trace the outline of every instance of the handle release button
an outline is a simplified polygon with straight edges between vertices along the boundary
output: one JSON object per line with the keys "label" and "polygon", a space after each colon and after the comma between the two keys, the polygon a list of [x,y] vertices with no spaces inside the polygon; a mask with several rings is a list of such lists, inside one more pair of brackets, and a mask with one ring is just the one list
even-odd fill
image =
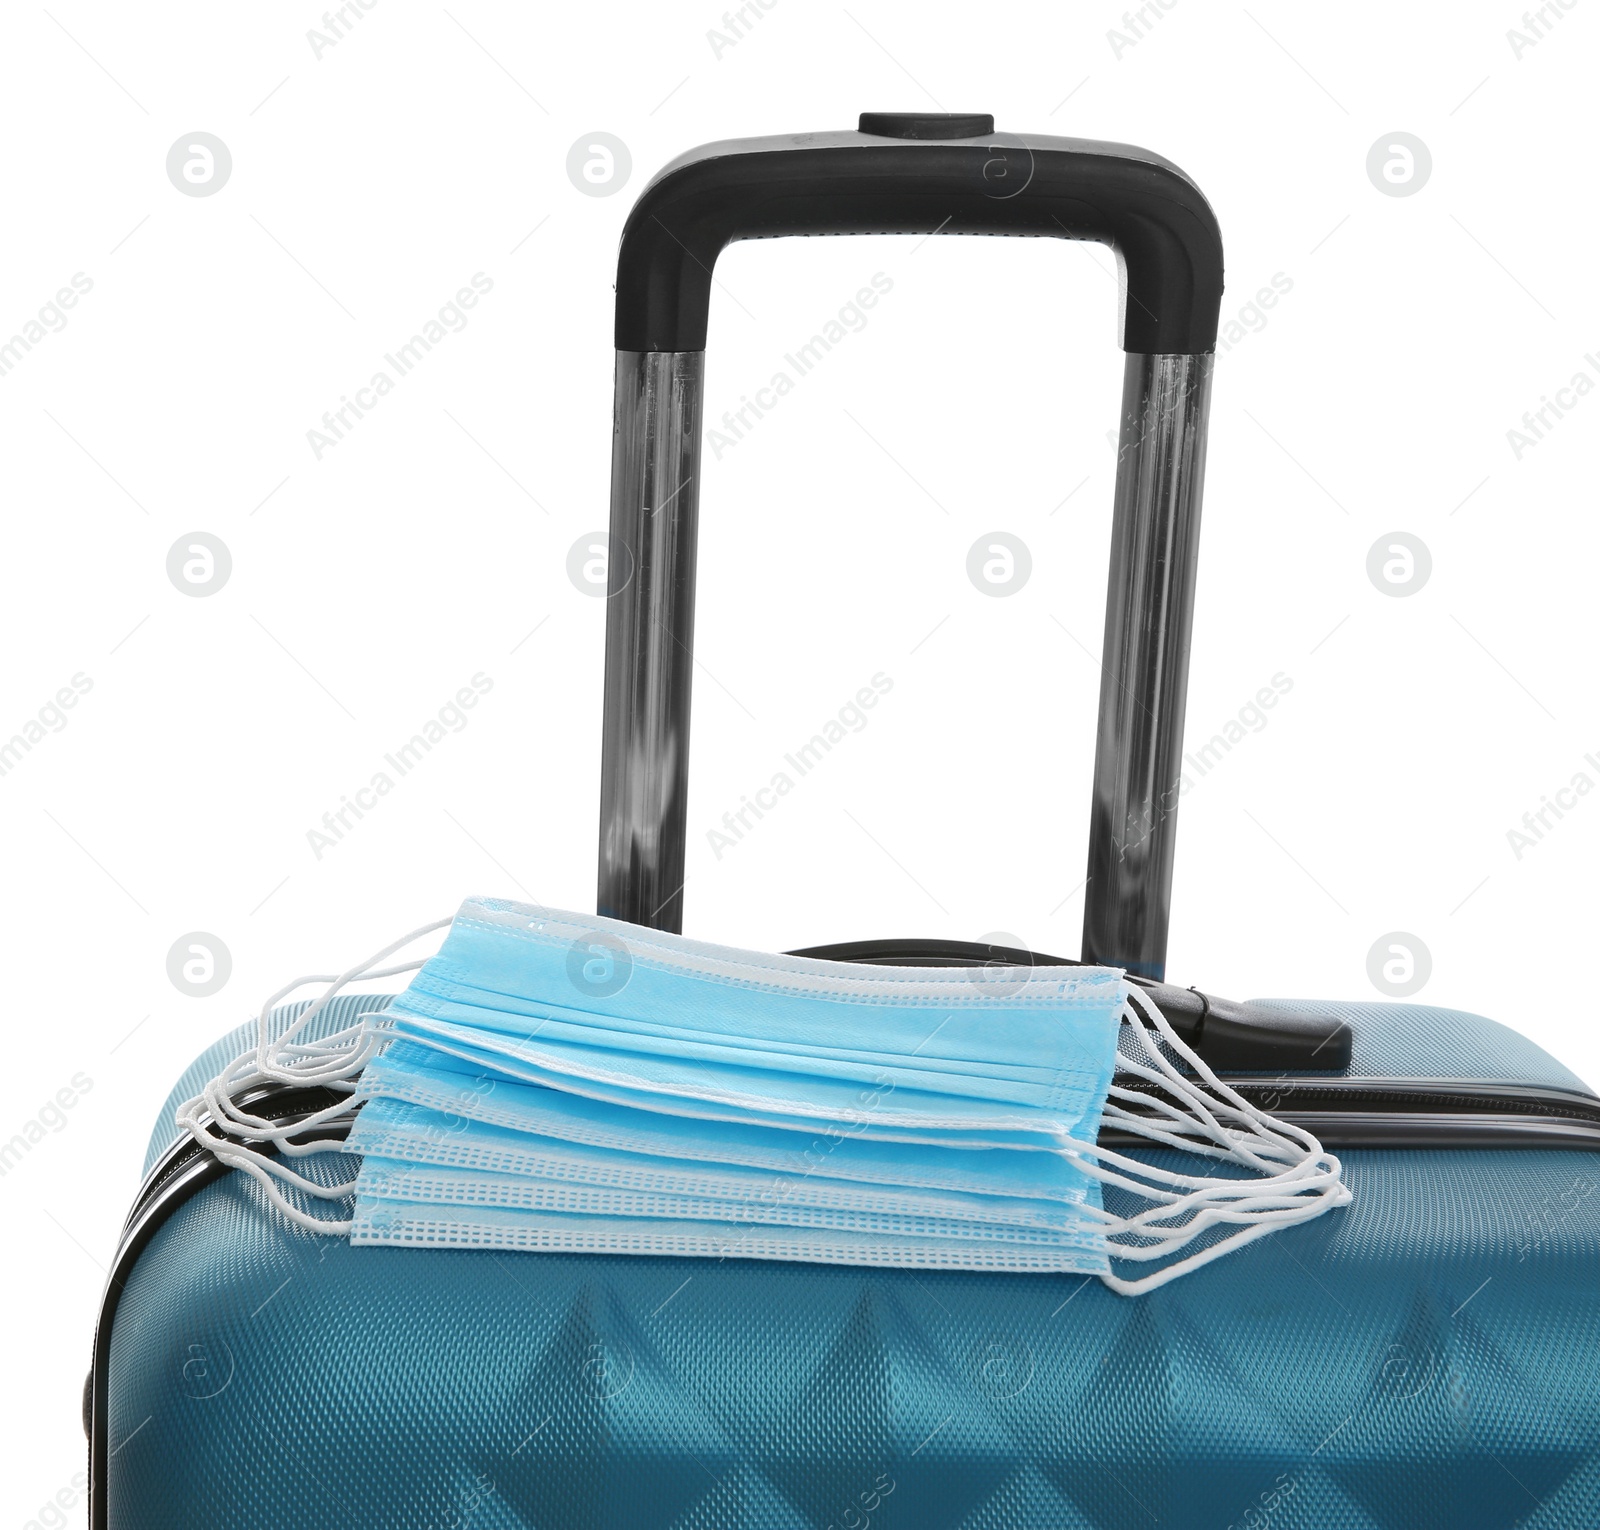
{"label": "handle release button", "polygon": [[858,129],[861,133],[875,136],[914,140],[944,140],[986,136],[995,132],[993,115],[974,113],[893,113],[867,112],[860,115]]}

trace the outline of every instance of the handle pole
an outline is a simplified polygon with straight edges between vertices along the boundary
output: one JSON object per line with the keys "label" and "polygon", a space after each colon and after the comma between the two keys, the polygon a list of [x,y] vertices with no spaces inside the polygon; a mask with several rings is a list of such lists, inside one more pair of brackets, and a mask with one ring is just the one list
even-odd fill
{"label": "handle pole", "polygon": [[[1212,359],[1210,355],[1133,355],[1127,357],[1115,498],[1083,938],[1083,959],[1117,965],[1156,981],[1164,980]],[[686,839],[702,368],[702,352],[618,352],[608,597],[598,908],[604,915],[673,932],[681,932]]]}
{"label": "handle pole", "polygon": [[1184,716],[1213,356],[1128,354],[1126,360],[1103,654],[1082,951],[1083,960],[1115,965],[1157,982],[1164,981],[1178,804],[1181,789]]}
{"label": "handle pole", "polygon": [[600,914],[676,933],[682,930],[703,366],[702,351],[617,351],[616,366],[597,908]]}
{"label": "handle pole", "polygon": [[1212,350],[1223,288],[1223,251],[1215,217],[1196,185],[1173,164],[1129,145],[995,133],[987,115],[864,114],[859,132],[811,133],[705,144],[672,162],[642,193],[624,228],[617,266],[616,380],[598,899],[602,914],[674,932],[682,930],[703,358],[714,264],[728,243],[744,238],[873,232],[1029,235],[1094,240],[1112,245],[1127,276],[1121,343],[1127,353],[1084,923],[1084,955],[1159,981],[1164,972]]}

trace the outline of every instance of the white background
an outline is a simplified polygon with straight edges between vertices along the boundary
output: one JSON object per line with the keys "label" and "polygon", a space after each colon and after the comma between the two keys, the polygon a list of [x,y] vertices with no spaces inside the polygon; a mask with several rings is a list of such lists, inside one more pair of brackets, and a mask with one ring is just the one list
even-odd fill
{"label": "white background", "polygon": [[[1291,290],[1218,360],[1188,716],[1191,744],[1214,734],[1280,672],[1293,689],[1182,803],[1169,972],[1227,995],[1375,996],[1367,956],[1380,935],[1406,931],[1432,953],[1422,1001],[1495,1015],[1600,1081],[1600,1039],[1568,979],[1588,963],[1600,798],[1586,797],[1519,859],[1506,835],[1596,754],[1594,396],[1517,459],[1506,432],[1581,369],[1600,380],[1593,214],[1595,13],[1582,3],[1518,57],[1519,3],[1227,7],[1180,0],[1129,47],[1119,6],[965,8],[854,0],[850,10],[779,0],[728,47],[714,2],[555,8],[381,0],[318,58],[313,6],[60,4],[7,16],[0,344],[82,271],[93,289],[0,380],[6,554],[0,565],[0,740],[23,728],[76,673],[93,688],[0,782],[7,1017],[0,1137],[59,1120],[0,1180],[6,1354],[4,1523],[25,1525],[82,1470],[77,1408],[97,1300],[158,1102],[187,1060],[288,976],[350,961],[476,892],[593,907],[604,604],[568,580],[568,548],[607,522],[614,248],[633,196],[669,157],[708,138],[851,126],[861,109],[988,109],[1002,128],[1135,141],[1176,159],[1212,199],[1227,241],[1229,317],[1280,273]],[[707,371],[708,423],[770,375],[879,271],[893,290],[755,430],[704,468],[687,932],[767,948],[887,934],[1017,937],[1039,949],[1077,954],[1119,382],[1114,264],[1102,248],[1030,241],[860,239],[742,244],[719,262]],[[705,833],[879,671],[894,685],[869,722],[720,860]],[[422,764],[319,860],[307,833],[479,672],[493,689]],[[479,271],[493,291],[320,461],[306,434]],[[966,577],[967,549],[997,529],[1028,544],[1034,573],[1014,597],[986,598]],[[203,130],[227,143],[234,168],[215,196],[181,196],[164,169],[173,141]],[[196,930],[227,945],[233,976],[213,998],[187,997],[167,977],[168,948]],[[604,131],[628,145],[633,171],[616,196],[582,196],[565,171],[570,146]],[[1367,176],[1368,149],[1399,130],[1427,144],[1433,172],[1415,196],[1384,196]],[[1396,599],[1368,580],[1368,548],[1396,530],[1421,538],[1433,560],[1426,586]],[[194,599],[167,578],[168,548],[200,530],[231,550],[228,584]],[[47,1109],[78,1073],[91,1080],[68,1110]]]}

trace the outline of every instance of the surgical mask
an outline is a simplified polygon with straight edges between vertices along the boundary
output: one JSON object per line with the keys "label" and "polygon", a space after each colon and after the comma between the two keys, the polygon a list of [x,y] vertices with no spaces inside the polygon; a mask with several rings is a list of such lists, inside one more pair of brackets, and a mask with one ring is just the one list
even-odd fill
{"label": "surgical mask", "polygon": [[[1050,1134],[972,1132],[962,1136],[936,1132],[873,1130],[874,1093],[864,1091],[858,1114],[849,1120],[816,1122],[775,1116],[735,1120],[643,1110],[527,1083],[510,1073],[490,1071],[461,1057],[417,1047],[402,1039],[370,1066],[363,1078],[363,1096],[425,1104],[461,1118],[603,1147],[801,1172],[824,1173],[891,1184],[981,1190],[994,1179],[995,1148],[1030,1150],[1026,1165],[1008,1171],[1011,1180],[1027,1184],[1016,1193],[1058,1195],[1061,1181],[1043,1171],[1044,1155],[1058,1151],[1063,1139]],[[938,1153],[912,1151],[930,1145],[945,1149]]]}
{"label": "surgical mask", "polygon": [[[356,1179],[358,1240],[364,1209],[379,1201],[428,1205],[505,1208],[632,1220],[669,1219],[749,1225],[770,1224],[852,1231],[891,1237],[916,1237],[1056,1246],[1062,1241],[1061,1227],[1030,1225],[985,1216],[985,1198],[970,1197],[964,1217],[928,1215],[900,1196],[885,1203],[881,1192],[869,1192],[855,1205],[831,1205],[823,1198],[798,1199],[785,1196],[785,1183],[755,1176],[743,1181],[731,1176],[719,1186],[726,1195],[681,1194],[671,1188],[595,1184],[525,1173],[503,1173],[385,1159],[367,1154]],[[826,1187],[836,1195],[846,1187],[836,1180]]]}
{"label": "surgical mask", "polygon": [[[632,1122],[640,1112],[684,1118],[674,1130],[689,1133],[692,1121],[718,1121],[790,1131],[845,1130],[875,1140],[982,1148],[1058,1149],[1069,1130],[1056,1118],[1022,1115],[955,1097],[897,1095],[891,1075],[882,1072],[872,1084],[837,1086],[834,1081],[771,1075],[753,1080],[764,1095],[747,1094],[745,1105],[726,1094],[726,1070],[698,1096],[681,1085],[694,1071],[671,1062],[657,1070],[654,1058],[642,1059],[646,1071],[678,1073],[669,1092],[621,1083],[614,1055],[601,1061],[605,1076],[595,1077],[596,1060],[584,1056],[566,1072],[544,1049],[531,1061],[526,1046],[508,1050],[481,1045],[469,1027],[419,1026],[397,1016],[392,1030],[404,1058],[425,1058],[430,1069],[464,1070],[474,1076],[517,1082],[627,1110]],[[775,1107],[813,1105],[814,1113]]]}
{"label": "surgical mask", "polygon": [[475,900],[462,907],[442,948],[391,1006],[395,1033],[423,1044],[504,1061],[532,1082],[628,1104],[736,1119],[765,1115],[854,1120],[864,1087],[874,1092],[871,1127],[1090,1134],[1112,1069],[1125,983],[1111,968],[1024,968],[1004,984],[987,984],[967,970],[879,968],[743,952],[589,916],[556,914],[496,900]]}
{"label": "surgical mask", "polygon": [[[477,899],[463,906],[444,945],[385,1013],[317,1045],[272,1036],[264,1010],[259,1045],[193,1104],[189,1126],[220,1157],[255,1174],[285,1214],[326,1231],[353,1231],[358,1240],[668,1253],[726,1253],[728,1229],[693,1219],[357,1196],[354,1221],[321,1220],[285,1198],[294,1171],[245,1163],[257,1141],[297,1150],[293,1129],[262,1122],[237,1104],[237,1092],[265,1078],[328,1083],[362,1099],[386,1096],[457,1114],[469,1144],[486,1125],[549,1141],[553,1119],[591,1149],[737,1168],[728,1138],[746,1155],[802,1133],[840,1135],[885,1177],[856,1179],[892,1194],[864,1209],[879,1217],[916,1215],[896,1194],[920,1188],[951,1190],[976,1156],[994,1164],[978,1194],[1015,1199],[1039,1192],[1028,1161],[1054,1161],[1056,1204],[1069,1212],[1051,1244],[780,1225],[743,1228],[743,1255],[838,1262],[1094,1271],[1119,1292],[1146,1290],[1260,1235],[1347,1202],[1338,1164],[1309,1134],[1264,1115],[1215,1078],[1142,994],[1108,969],[1011,969],[1006,972],[871,968],[738,952],[605,920]],[[1162,1145],[1221,1162],[1226,1175],[1142,1162],[1096,1144],[1101,1118]],[[1108,1268],[1108,1259],[1165,1262],[1152,1274],[1126,1279]],[[198,1127],[207,1113],[239,1141],[222,1144]],[[618,1213],[660,1203],[638,1199],[605,1202]],[[521,1119],[503,1105],[511,1089],[523,1089]],[[811,1210],[863,1211],[820,1196]],[[1120,1204],[1114,1211],[1100,1204],[1102,1184]]]}
{"label": "surgical mask", "polygon": [[1107,1247],[1097,1228],[1086,1226],[1058,1235],[1048,1244],[905,1236],[826,1228],[581,1215],[454,1205],[431,1205],[397,1201],[358,1199],[352,1234],[352,1243],[510,1249],[527,1251],[665,1255],[719,1258],[745,1258],[896,1268],[932,1268],[1093,1274],[1107,1277]]}
{"label": "surgical mask", "polygon": [[[951,1150],[931,1154],[833,1133],[802,1137],[760,1128],[721,1127],[691,1138],[668,1129],[628,1128],[626,1120],[597,1119],[583,1099],[502,1082],[487,1095],[484,1080],[436,1089],[423,1068],[397,1072],[388,1056],[368,1070],[383,1073],[368,1086],[384,1092],[362,1110],[346,1144],[351,1152],[407,1164],[618,1189],[752,1204],[895,1213],[1041,1227],[1065,1227],[1092,1192],[1092,1183],[1058,1152],[1009,1153]],[[539,1109],[538,1096],[579,1107],[569,1114]],[[446,1110],[406,1102],[416,1097],[435,1100]],[[456,1106],[477,1111],[475,1117],[450,1112]]]}

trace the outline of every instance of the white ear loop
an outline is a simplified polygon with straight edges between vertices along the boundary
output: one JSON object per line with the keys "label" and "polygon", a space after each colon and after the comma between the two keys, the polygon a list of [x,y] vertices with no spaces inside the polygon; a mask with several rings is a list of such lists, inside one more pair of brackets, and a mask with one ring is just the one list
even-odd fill
{"label": "white ear loop", "polygon": [[[277,1157],[247,1144],[271,1144],[283,1156],[300,1157],[337,1150],[327,1142],[290,1140],[349,1112],[358,1087],[356,1080],[369,1061],[388,1043],[387,1026],[381,1011],[361,1014],[355,1023],[312,1043],[295,1040],[341,990],[352,982],[375,980],[420,969],[422,959],[377,969],[377,964],[421,937],[450,925],[449,917],[421,926],[340,975],[306,975],[284,986],[265,1001],[259,1013],[256,1046],[239,1057],[176,1112],[175,1123],[221,1162],[253,1176],[282,1213],[299,1225],[322,1234],[348,1234],[353,1222],[316,1217],[291,1203],[278,1189],[274,1179],[290,1184],[298,1193],[323,1200],[343,1200],[353,1193],[353,1180],[326,1186],[287,1166]],[[238,1103],[243,1094],[269,1083],[328,1088],[352,1096],[293,1122],[274,1121],[251,1113]],[[279,1035],[272,1034],[272,1010],[292,992],[312,982],[330,985]],[[214,1135],[211,1127],[227,1133],[227,1139]]]}
{"label": "white ear loop", "polygon": [[[1096,1145],[1079,1144],[1061,1150],[1093,1177],[1152,1203],[1145,1211],[1120,1218],[1100,1208],[1083,1208],[1101,1221],[1114,1259],[1145,1262],[1170,1256],[1214,1225],[1234,1223],[1238,1230],[1151,1274],[1131,1281],[1107,1272],[1101,1280],[1122,1295],[1150,1291],[1276,1229],[1306,1221],[1352,1200],[1338,1158],[1324,1150],[1313,1134],[1258,1109],[1229,1087],[1179,1038],[1154,1002],[1137,987],[1130,986],[1125,1017],[1133,1029],[1136,1055],[1119,1055],[1117,1071],[1156,1085],[1159,1095],[1112,1084],[1102,1120],[1171,1148],[1242,1165],[1262,1176],[1256,1180],[1213,1178],[1164,1170]],[[1181,1074],[1158,1044],[1157,1038],[1194,1070],[1194,1078]],[[1131,1111],[1118,1101],[1143,1108]]]}

